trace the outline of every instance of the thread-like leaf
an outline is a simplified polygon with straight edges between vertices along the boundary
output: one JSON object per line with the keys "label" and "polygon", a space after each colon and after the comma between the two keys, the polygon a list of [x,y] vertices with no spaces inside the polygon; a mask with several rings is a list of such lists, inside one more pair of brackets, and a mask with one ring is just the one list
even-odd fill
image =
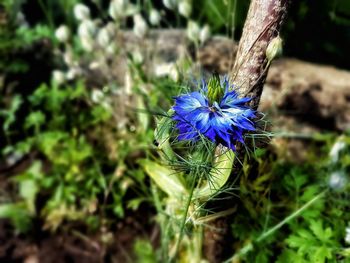
{"label": "thread-like leaf", "polygon": [[220,155],[216,158],[214,166],[211,170],[209,176],[209,180],[200,188],[195,192],[194,197],[199,199],[208,197],[214,194],[224,186],[228,179],[230,175],[232,169],[235,153],[231,150],[229,150],[224,153]]}

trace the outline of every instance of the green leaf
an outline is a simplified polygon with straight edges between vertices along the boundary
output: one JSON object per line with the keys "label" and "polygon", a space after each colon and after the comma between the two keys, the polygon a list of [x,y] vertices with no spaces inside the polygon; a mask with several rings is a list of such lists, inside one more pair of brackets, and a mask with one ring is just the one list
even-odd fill
{"label": "green leaf", "polygon": [[134,245],[134,252],[136,256],[137,259],[136,260],[137,263],[155,263],[159,262],[157,259],[155,253],[154,255],[154,250],[152,246],[149,242],[150,241],[142,240],[137,240]]}
{"label": "green leaf", "polygon": [[309,262],[303,259],[303,258],[298,255],[298,253],[293,250],[289,249],[285,249],[281,255],[278,258],[276,262],[277,263],[306,263]]}
{"label": "green leaf", "polygon": [[11,124],[15,122],[16,118],[16,113],[19,109],[21,105],[23,102],[22,97],[19,95],[15,95],[12,99],[10,106],[11,107],[7,110],[2,110],[0,111],[0,115],[3,115],[5,118],[5,122],[4,120],[3,127],[4,131],[8,131]]}
{"label": "green leaf", "polygon": [[324,246],[317,248],[315,252],[313,254],[311,258],[312,258],[312,262],[319,263],[327,262],[326,259],[332,259],[332,249],[328,248]]}
{"label": "green leaf", "polygon": [[35,212],[35,199],[39,189],[36,182],[34,180],[28,179],[26,180],[24,180],[19,183],[19,192],[20,196],[24,199],[27,205],[28,209],[28,211],[32,214],[36,213]]}
{"label": "green leaf", "polygon": [[[170,135],[170,130],[172,127],[172,121],[170,117],[164,117],[157,121],[157,125],[154,134],[155,139],[158,143],[158,148],[160,152],[161,157],[165,160],[171,160],[175,158],[175,155],[172,149],[169,141]],[[174,111],[173,110],[169,110],[167,114],[169,116],[173,115]]]}
{"label": "green leaf", "polygon": [[146,172],[154,181],[159,187],[171,197],[179,198],[183,198],[187,193],[185,188],[181,182],[179,178],[179,174],[175,171],[150,160],[145,159],[140,161],[141,166],[143,167]]}
{"label": "green leaf", "polygon": [[31,127],[40,127],[45,121],[45,116],[42,111],[33,111],[35,112],[31,112],[27,117],[25,121],[25,123],[24,127],[27,129]]}
{"label": "green leaf", "polygon": [[1,204],[0,207],[0,218],[7,219],[11,220],[11,221],[15,227],[19,232],[25,232],[29,230],[31,226],[31,219],[30,214],[29,214],[25,204],[21,203],[10,203],[8,204]]}
{"label": "green leaf", "polygon": [[205,198],[214,194],[224,186],[228,179],[231,173],[235,154],[232,150],[228,150],[217,157],[208,177],[211,178],[202,187],[195,191],[194,196],[196,198]]}

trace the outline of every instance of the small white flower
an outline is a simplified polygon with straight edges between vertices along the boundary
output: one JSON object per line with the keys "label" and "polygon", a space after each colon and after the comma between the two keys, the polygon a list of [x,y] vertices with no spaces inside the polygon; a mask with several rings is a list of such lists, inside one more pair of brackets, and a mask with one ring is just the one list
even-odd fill
{"label": "small white flower", "polygon": [[153,8],[150,12],[149,16],[149,20],[151,24],[155,26],[158,25],[159,25],[160,21],[161,21],[161,17],[158,11],[154,9]]}
{"label": "small white flower", "polygon": [[126,75],[125,73],[124,82],[125,88],[125,92],[127,95],[131,95],[132,93],[133,81],[130,73],[128,71]]}
{"label": "small white flower", "polygon": [[107,28],[104,28],[100,29],[97,36],[97,40],[98,44],[102,47],[104,47],[108,46],[111,40],[111,37],[109,32]]}
{"label": "small white flower", "polygon": [[132,52],[132,59],[135,63],[140,64],[142,63],[144,59],[142,53],[138,50],[136,50]]}
{"label": "small white flower", "polygon": [[112,0],[110,3],[109,7],[108,12],[110,16],[111,17],[115,20],[116,20],[120,19],[123,15],[123,11],[125,8],[126,3],[127,5],[127,1],[119,0]]}
{"label": "small white flower", "polygon": [[166,8],[171,9],[171,10],[176,8],[177,2],[177,0],[163,0],[163,3]]}
{"label": "small white flower", "polygon": [[133,32],[134,32],[136,36],[141,38],[145,36],[147,32],[148,28],[148,27],[145,21],[141,15],[139,14],[135,14],[133,18],[134,23]]}
{"label": "small white flower", "polygon": [[329,178],[329,185],[332,189],[336,190],[340,190],[344,188],[346,185],[348,181],[346,175],[343,171],[336,171],[332,173]]}
{"label": "small white flower", "polygon": [[111,17],[116,21],[117,21],[122,18],[125,17],[135,14],[138,12],[138,8],[134,5],[128,2],[130,1],[127,0],[112,0],[109,6],[108,12]]}
{"label": "small white flower", "polygon": [[122,190],[122,191],[126,191],[133,183],[133,181],[129,178],[125,177],[125,179],[123,179],[120,185],[120,186]]}
{"label": "small white flower", "polygon": [[155,66],[155,74],[157,77],[161,77],[168,76],[175,81],[178,81],[179,77],[179,73],[177,68],[175,64],[173,63],[166,63],[162,64],[159,64]]}
{"label": "small white flower", "polygon": [[63,59],[66,64],[66,65],[71,66],[73,66],[75,64],[74,57],[72,50],[69,49],[67,50],[63,53]]}
{"label": "small white flower", "polygon": [[282,38],[278,35],[270,41],[266,49],[266,56],[268,60],[268,61],[272,61],[274,59],[278,57],[282,54],[282,48],[283,42]]}
{"label": "small white flower", "polygon": [[100,63],[96,61],[94,61],[89,64],[89,69],[94,70],[99,68],[100,67]]}
{"label": "small white flower", "polygon": [[211,28],[207,25],[205,25],[200,31],[199,36],[200,42],[203,43],[208,40],[211,34],[210,29]]}
{"label": "small white flower", "polygon": [[85,20],[81,22],[78,28],[78,34],[80,38],[89,37],[93,37],[95,35],[97,28],[96,30],[96,26],[93,21],[89,20]]}
{"label": "small white flower", "polygon": [[112,22],[108,22],[104,28],[106,29],[110,36],[110,37],[114,37],[116,35],[117,29],[116,24]]}
{"label": "small white flower", "polygon": [[197,23],[193,21],[189,21],[187,27],[186,34],[187,32],[187,37],[192,41],[197,43],[199,39],[200,31],[200,29]]}
{"label": "small white flower", "polygon": [[115,43],[112,43],[108,45],[105,50],[107,54],[112,55],[114,55],[115,54],[117,49]]}
{"label": "small white flower", "polygon": [[22,159],[23,158],[23,154],[21,153],[15,152],[11,154],[6,157],[6,161],[7,165],[12,166]]}
{"label": "small white flower", "polygon": [[187,18],[189,18],[191,14],[192,10],[192,7],[189,1],[185,0],[184,0],[180,2],[178,6],[178,10],[180,14]]}
{"label": "small white flower", "polygon": [[81,70],[78,68],[74,67],[74,68],[69,69],[67,73],[66,74],[66,79],[68,80],[72,80],[81,75]]}
{"label": "small white flower", "polygon": [[95,103],[100,103],[102,102],[104,98],[104,94],[101,90],[97,89],[93,89],[91,95],[91,100]]}
{"label": "small white flower", "polygon": [[70,32],[69,28],[66,25],[62,25],[58,27],[55,32],[55,36],[59,41],[59,42],[63,43],[67,42],[70,36]]}
{"label": "small white flower", "polygon": [[27,28],[29,27],[29,25],[26,19],[24,14],[20,11],[19,11],[16,16],[16,23],[22,27]]}
{"label": "small white flower", "polygon": [[345,237],[346,238],[344,238],[346,243],[349,244],[350,244],[350,226],[346,227],[345,233],[346,231]]}
{"label": "small white flower", "polygon": [[54,70],[52,73],[53,80],[59,85],[65,82],[65,75],[62,71],[58,70]]}
{"label": "small white flower", "polygon": [[341,139],[343,138],[339,138],[335,144],[332,147],[329,154],[330,158],[333,163],[336,163],[338,161],[340,152],[346,147],[346,143]]}
{"label": "small white flower", "polygon": [[91,52],[93,50],[94,46],[94,40],[90,37],[82,37],[80,40],[81,45],[84,50],[88,52]]}
{"label": "small white flower", "polygon": [[91,18],[90,17],[90,12],[89,8],[86,5],[79,3],[74,6],[74,10],[73,10],[75,18],[79,21],[83,21],[83,20]]}

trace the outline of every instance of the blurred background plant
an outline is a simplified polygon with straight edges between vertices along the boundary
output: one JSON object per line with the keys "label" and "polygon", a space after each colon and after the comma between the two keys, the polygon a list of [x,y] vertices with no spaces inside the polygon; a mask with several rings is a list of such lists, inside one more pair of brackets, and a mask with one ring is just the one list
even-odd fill
{"label": "blurred background plant", "polygon": [[[26,238],[34,233],[73,233],[81,240],[94,239],[108,248],[119,241],[118,229],[131,220],[129,216],[138,212],[146,223],[135,234],[127,249],[119,246],[117,250],[132,262],[131,249],[139,262],[165,262],[171,253],[170,240],[178,235],[185,203],[166,199],[173,194],[165,185],[159,188],[146,176],[159,171],[171,176],[170,168],[153,162],[159,159],[159,145],[154,145],[154,128],[172,104],[172,97],[182,92],[185,86],[191,86],[192,79],[200,76],[196,70],[197,63],[192,54],[206,43],[212,35],[222,34],[238,41],[250,2],[245,0],[209,1],[172,0],[156,1],[96,0],[87,1],[71,0],[58,1],[48,0],[4,0],[0,5],[0,150],[0,218],[7,219],[2,228],[11,230],[11,234],[1,236],[4,240],[13,235]],[[272,145],[266,149],[259,149],[242,161],[242,167],[235,172],[230,186],[235,212],[229,225],[234,238],[230,245],[231,250],[239,251],[247,244],[253,244],[253,249],[240,257],[247,262],[345,262],[349,257],[349,217],[348,208],[350,134],[346,131],[328,131],[299,137],[308,144],[308,150],[302,163],[286,158],[283,138],[293,141],[292,135],[276,133]],[[349,70],[350,5],[348,0],[316,1],[304,1],[293,3],[284,32],[284,55],[296,57],[319,63],[330,64]],[[259,242],[259,237],[326,189],[326,195],[302,213],[297,219],[288,221],[283,228],[268,237],[264,243]],[[174,46],[163,49],[161,31],[165,29],[184,29],[188,50],[182,50],[174,38]],[[200,211],[196,216],[197,221],[209,212],[203,203],[195,203],[201,210],[191,207],[191,212]],[[194,166],[182,160],[177,169],[189,169]],[[191,226],[187,225],[183,233],[190,233]],[[1,254],[5,261],[10,256]],[[158,212],[157,224],[153,219]],[[200,253],[199,248],[195,248],[194,253]],[[192,182],[187,178],[186,187]]]}

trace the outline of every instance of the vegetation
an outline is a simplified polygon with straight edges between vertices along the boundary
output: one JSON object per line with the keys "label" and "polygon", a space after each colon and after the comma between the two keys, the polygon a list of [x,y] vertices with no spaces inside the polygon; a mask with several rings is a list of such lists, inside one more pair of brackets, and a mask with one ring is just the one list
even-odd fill
{"label": "vegetation", "polygon": [[[245,134],[246,148],[239,161],[234,151],[215,151],[217,145],[204,137],[196,144],[178,140],[178,132],[172,114],[173,97],[198,88],[192,79],[200,79],[194,72],[195,62],[188,53],[174,62],[155,62],[147,52],[123,41],[121,37],[123,33],[132,30],[139,42],[153,29],[185,27],[190,46],[196,49],[205,43],[211,35],[220,34],[239,39],[248,7],[248,1],[217,1],[203,0],[202,5],[189,1],[114,1],[43,0],[33,1],[5,0],[0,7],[0,217],[11,229],[11,235],[27,238],[39,228],[41,232],[57,235],[61,233],[75,234],[83,237],[97,235],[99,243],[108,248],[118,239],[116,224],[135,214],[140,214],[146,224],[159,229],[157,242],[147,233],[134,237],[128,254],[132,262],[204,262],[202,251],[203,234],[210,223],[228,215],[228,230],[233,238],[227,245],[230,251],[227,262],[348,262],[350,257],[350,219],[348,198],[350,163],[350,131],[323,131],[297,136],[308,148],[302,163],[286,157],[277,150],[279,141],[292,142],[296,139],[288,134],[265,131],[267,115],[260,120],[258,132]],[[329,63],[349,69],[345,46],[346,41],[337,41],[338,36],[327,30],[329,36],[320,40],[316,34],[309,34],[311,25],[308,21],[320,21],[325,15],[330,22],[327,27],[349,32],[349,5],[347,1],[321,1],[319,9],[315,9],[316,1],[302,1],[292,6],[289,20],[284,31],[286,54],[323,63]],[[228,209],[221,209],[228,201],[231,205]],[[264,143],[271,139],[271,145]]]}

